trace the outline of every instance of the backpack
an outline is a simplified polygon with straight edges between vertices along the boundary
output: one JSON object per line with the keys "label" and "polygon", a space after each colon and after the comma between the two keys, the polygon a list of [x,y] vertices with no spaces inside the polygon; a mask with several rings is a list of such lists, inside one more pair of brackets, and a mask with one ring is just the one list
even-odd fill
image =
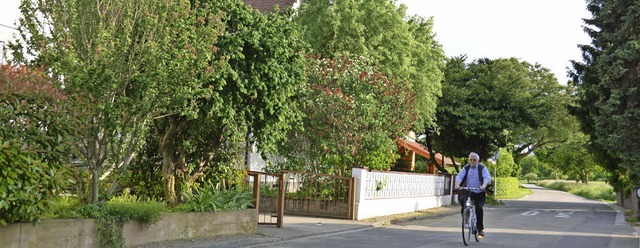
{"label": "backpack", "polygon": [[[478,164],[478,171],[479,171],[478,175],[480,183],[481,185],[482,183],[483,185],[484,181],[482,174],[483,171],[485,166],[479,163]],[[470,167],[469,163],[462,168],[465,170],[465,174],[462,180],[460,185],[465,185],[468,173]],[[492,184],[488,184],[484,191],[488,194],[492,196],[494,192],[491,188]]]}

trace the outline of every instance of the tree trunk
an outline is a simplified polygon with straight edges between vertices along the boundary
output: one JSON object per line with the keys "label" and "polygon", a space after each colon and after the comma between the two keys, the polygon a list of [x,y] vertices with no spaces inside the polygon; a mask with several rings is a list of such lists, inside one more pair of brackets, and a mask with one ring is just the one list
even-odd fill
{"label": "tree trunk", "polygon": [[166,204],[173,207],[177,203],[176,190],[176,140],[179,133],[179,125],[172,115],[168,117],[166,117],[168,126],[164,130],[157,128],[158,133],[160,138],[159,142],[162,159],[162,165],[163,187]]}
{"label": "tree trunk", "polygon": [[425,130],[426,139],[425,137],[425,139],[427,148],[429,152],[431,161],[436,167],[439,171],[443,173],[447,173],[447,170],[444,168],[445,164],[444,159],[444,155],[442,160],[443,164],[443,165],[438,164],[435,155],[435,153],[432,148],[431,139],[429,130]]}
{"label": "tree trunk", "polygon": [[98,203],[99,199],[99,182],[101,171],[101,166],[97,166],[92,170],[91,171],[92,175],[89,193],[89,202],[92,203]]}

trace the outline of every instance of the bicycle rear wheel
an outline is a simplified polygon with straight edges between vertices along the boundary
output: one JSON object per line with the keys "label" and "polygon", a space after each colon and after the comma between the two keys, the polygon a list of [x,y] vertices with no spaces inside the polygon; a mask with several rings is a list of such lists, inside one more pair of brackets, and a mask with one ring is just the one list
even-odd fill
{"label": "bicycle rear wheel", "polygon": [[465,208],[463,212],[462,225],[462,236],[463,242],[467,247],[469,244],[470,238],[472,233],[471,216],[471,210],[467,208]]}

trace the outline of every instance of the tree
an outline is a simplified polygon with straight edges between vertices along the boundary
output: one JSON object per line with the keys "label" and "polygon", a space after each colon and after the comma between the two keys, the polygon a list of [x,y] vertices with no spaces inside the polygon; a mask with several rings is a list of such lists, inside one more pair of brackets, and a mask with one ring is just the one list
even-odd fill
{"label": "tree", "polygon": [[319,0],[306,0],[301,2],[300,11],[295,21],[302,26],[304,33],[304,40],[310,44],[314,53],[320,54],[324,57],[337,58],[344,54],[350,54],[363,56],[372,60],[373,65],[379,66],[381,72],[398,80],[408,80],[411,88],[417,95],[415,104],[417,119],[413,128],[419,132],[433,125],[437,98],[441,93],[441,86],[440,81],[443,77],[442,67],[444,67],[445,55],[432,30],[433,20],[416,16],[408,17],[406,13],[406,5],[396,6],[394,1],[384,0],[347,0],[341,1]]}
{"label": "tree", "polygon": [[[497,176],[504,177],[510,177],[517,176],[521,170],[518,165],[514,162],[513,158],[509,149],[503,148],[499,149],[501,155],[499,159],[498,158],[495,165]],[[491,170],[492,165],[490,165]]]}
{"label": "tree", "polygon": [[397,158],[397,148],[396,137],[403,137],[414,121],[413,103],[416,95],[411,91],[407,82],[395,80],[376,70],[364,57],[346,56],[338,59],[329,59],[311,58],[308,69],[308,84],[303,99],[306,99],[304,111],[303,129],[294,130],[290,135],[291,139],[282,150],[293,168],[343,176],[349,176],[351,166],[368,166],[372,169],[380,169],[389,168]]}
{"label": "tree", "polygon": [[564,142],[569,139],[572,134],[579,129],[579,124],[575,118],[569,113],[570,106],[574,104],[573,90],[567,86],[560,85],[557,80],[549,70],[539,65],[529,66],[529,79],[533,85],[530,100],[535,108],[531,110],[537,122],[537,126],[525,126],[512,131],[513,142],[518,147],[513,152],[514,159],[517,163],[523,158],[542,148],[555,145]]}
{"label": "tree", "polygon": [[553,167],[560,170],[565,174],[573,177],[584,184],[588,184],[590,175],[601,173],[602,167],[597,162],[592,154],[587,149],[587,143],[589,138],[585,135],[578,132],[574,134],[570,140],[565,143],[552,147],[548,147],[544,149],[540,149],[536,154],[540,159],[542,161],[548,163]]}
{"label": "tree", "polygon": [[590,45],[579,45],[582,51],[584,62],[573,61],[573,69],[570,73],[573,79],[572,84],[577,89],[578,105],[574,110],[574,114],[579,118],[584,131],[591,139],[591,152],[597,155],[597,159],[611,171],[613,176],[611,182],[616,190],[629,190],[632,185],[640,184],[640,153],[640,130],[638,126],[640,119],[640,112],[638,107],[640,103],[640,93],[637,88],[640,81],[637,64],[640,63],[639,32],[640,19],[638,10],[640,3],[636,1],[589,0],[587,8],[592,14],[592,18],[585,20],[586,25],[585,32],[591,37],[592,41]]}
{"label": "tree", "polygon": [[[166,58],[167,46],[174,46],[166,41],[184,45],[176,50],[198,52],[198,56],[211,58],[216,48],[210,45],[190,48],[188,38],[214,39],[220,27],[213,16],[198,15],[190,10],[190,4],[185,1],[118,0],[110,1],[37,1],[23,0],[21,7],[23,17],[20,22],[19,28],[23,42],[12,43],[14,63],[27,63],[43,65],[61,80],[60,89],[82,96],[92,102],[90,110],[94,115],[84,120],[84,130],[75,152],[83,157],[91,172],[90,202],[98,202],[100,178],[109,177],[110,186],[107,195],[117,188],[122,173],[126,173],[128,166],[143,142],[157,107],[169,93],[181,96],[180,88],[172,88],[162,84],[166,78],[165,68],[154,67],[160,58]],[[192,66],[193,71],[204,74],[211,74],[211,65],[196,62],[182,64]],[[185,52],[169,59],[175,61],[182,56],[192,58]],[[188,100],[182,98],[184,105],[188,105]]]}
{"label": "tree", "polygon": [[526,175],[531,173],[535,174],[541,178],[550,178],[553,172],[547,165],[539,161],[537,157],[535,156],[530,155],[530,156],[525,157],[520,160],[519,163],[520,168],[522,168],[521,174]]}
{"label": "tree", "polygon": [[[166,94],[174,94],[177,88],[181,96],[157,104],[162,112],[154,119],[154,127],[163,161],[163,172],[165,199],[170,204],[175,204],[182,192],[187,192],[198,179],[219,168],[236,168],[247,133],[251,133],[252,141],[256,143],[261,153],[266,154],[274,151],[277,144],[283,140],[287,132],[301,117],[297,97],[304,83],[304,43],[300,42],[300,31],[289,22],[290,16],[276,13],[265,15],[252,9],[239,0],[201,1],[191,6],[192,11],[215,17],[224,24],[224,28],[215,33],[215,39],[207,39],[196,32],[184,38],[181,30],[174,29],[176,40],[167,40],[165,56],[154,63],[165,69],[163,82],[167,83]],[[202,52],[214,50],[217,60]],[[193,25],[194,31],[198,30],[199,26]],[[176,48],[170,44],[181,44]]]}
{"label": "tree", "polygon": [[495,60],[485,59],[477,60],[469,64],[465,64],[466,56],[455,57],[448,61],[443,82],[443,96],[438,100],[437,117],[438,130],[431,135],[427,135],[427,143],[431,137],[435,147],[442,153],[451,157],[466,157],[471,150],[479,154],[481,158],[487,158],[501,147],[506,147],[516,141],[514,133],[522,129],[535,129],[540,127],[541,117],[548,103],[538,97],[543,94],[539,80],[533,80],[533,76],[538,70],[538,66],[512,58]]}

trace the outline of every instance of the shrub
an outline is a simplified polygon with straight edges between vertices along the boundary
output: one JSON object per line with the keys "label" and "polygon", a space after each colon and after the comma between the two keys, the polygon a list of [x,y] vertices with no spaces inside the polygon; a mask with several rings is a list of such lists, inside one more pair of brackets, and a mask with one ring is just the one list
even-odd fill
{"label": "shrub", "polygon": [[603,182],[592,182],[588,184],[579,183],[564,181],[541,181],[536,184],[544,187],[552,189],[559,190],[567,192],[584,197],[585,198],[594,200],[615,201],[615,194],[613,191],[613,187]]}
{"label": "shrub", "polygon": [[8,223],[23,221],[31,221],[38,220],[63,185],[62,179],[56,169],[48,163],[36,159],[37,155],[29,150],[25,150],[16,143],[8,142],[0,145],[0,224],[6,225]]}
{"label": "shrub", "polygon": [[37,220],[44,212],[55,195],[60,192],[65,185],[63,174],[70,161],[71,149],[71,143],[74,138],[75,128],[79,126],[76,120],[73,104],[69,101],[70,97],[55,86],[55,81],[40,69],[35,69],[27,66],[15,67],[4,65],[0,67],[0,224],[6,224],[12,222]]}
{"label": "shrub", "polygon": [[504,178],[496,178],[497,184],[497,188],[494,183],[495,196],[499,196],[515,194],[517,191],[519,187],[519,182],[517,178],[513,177],[508,177]]}
{"label": "shrub", "polygon": [[162,214],[165,210],[165,204],[151,200],[142,200],[133,195],[130,195],[125,189],[123,195],[114,197],[106,203],[106,210],[110,216],[115,216],[121,221],[127,221],[134,220],[149,224],[158,221],[162,216]]}
{"label": "shrub", "polygon": [[244,189],[239,189],[221,190],[218,186],[208,185],[211,186],[198,189],[196,188],[192,194],[186,193],[184,195],[186,202],[178,206],[177,209],[184,212],[194,212],[217,211],[225,210],[244,209],[248,208],[252,203],[254,199],[252,193]]}
{"label": "shrub", "polygon": [[538,179],[538,175],[535,173],[532,172],[527,174],[524,177],[524,179],[526,179],[528,183],[532,180],[536,180]]}

